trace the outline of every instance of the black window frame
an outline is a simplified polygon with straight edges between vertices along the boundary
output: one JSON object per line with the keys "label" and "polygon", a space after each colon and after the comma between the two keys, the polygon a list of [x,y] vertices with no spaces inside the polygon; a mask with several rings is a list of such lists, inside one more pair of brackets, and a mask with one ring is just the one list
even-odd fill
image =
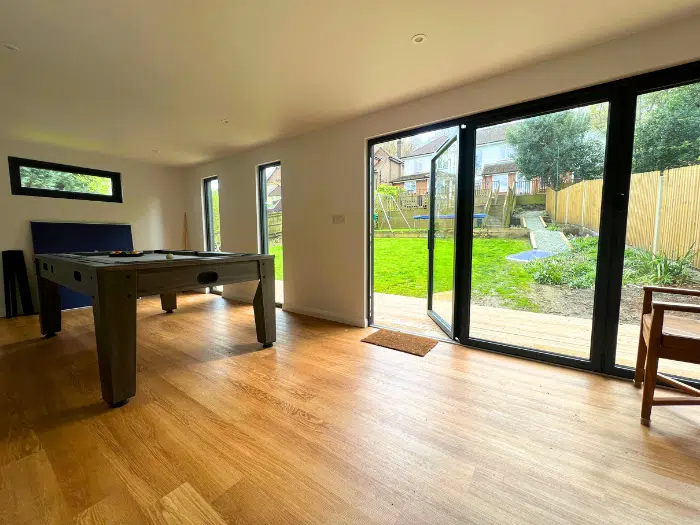
{"label": "black window frame", "polygon": [[205,250],[213,252],[214,250],[214,232],[212,228],[213,224],[213,210],[211,200],[211,191],[210,186],[213,181],[218,181],[218,176],[203,178],[203,195],[205,234]]}
{"label": "black window frame", "polygon": [[265,170],[272,167],[281,167],[281,161],[277,161],[258,165],[258,172],[259,211],[260,239],[260,254],[269,254],[269,244],[267,222],[268,215],[267,212],[267,182],[265,176]]}
{"label": "black window frame", "polygon": [[[121,178],[121,173],[56,163],[9,156],[8,162],[11,190],[12,195],[55,198],[104,202],[123,203],[123,196]],[[112,187],[112,195],[104,195],[37,188],[22,187],[20,169],[23,167],[51,170],[73,174],[94,176],[111,179]]]}
{"label": "black window frame", "polygon": [[[205,245],[205,250],[209,252],[215,252],[214,247],[215,243],[214,239],[213,222],[213,215],[211,183],[214,181],[219,181],[218,176],[203,178],[202,184],[203,196],[202,194],[203,202],[204,221],[205,231],[205,237],[204,241]],[[216,290],[216,286],[207,287],[208,292],[217,295],[223,295],[222,291]]]}
{"label": "black window frame", "polygon": [[[624,260],[624,243],[627,221],[636,115],[637,97],[647,93],[700,82],[700,60],[564,92],[490,110],[372,138],[367,141],[367,165],[371,174],[373,147],[384,142],[452,126],[460,126],[460,147],[458,187],[458,203],[466,209],[473,209],[473,178],[475,165],[469,152],[476,152],[475,133],[477,128],[606,101],[609,105],[604,184],[601,211],[601,226],[594,302],[601,319],[592,335],[590,361],[528,348],[469,338],[469,299],[463,305],[456,297],[471,298],[471,233],[468,243],[458,242],[455,248],[455,267],[468,269],[456,275],[454,315],[454,342],[463,345],[629,379],[635,374],[632,368],[616,364],[616,345],[622,284],[622,268]],[[374,326],[373,295],[373,258],[374,246],[373,223],[373,177],[367,176],[367,210],[367,321]],[[472,229],[472,217],[456,213],[455,236]],[[683,377],[675,377],[690,386],[700,387],[700,381]]]}
{"label": "black window frame", "polygon": [[[268,217],[267,210],[267,180],[265,176],[266,169],[273,167],[279,167],[281,170],[281,161],[276,161],[258,165],[257,173],[258,191],[258,211],[260,251],[261,254],[269,254],[269,245],[267,221]],[[281,308],[283,304],[277,300],[274,305]]]}

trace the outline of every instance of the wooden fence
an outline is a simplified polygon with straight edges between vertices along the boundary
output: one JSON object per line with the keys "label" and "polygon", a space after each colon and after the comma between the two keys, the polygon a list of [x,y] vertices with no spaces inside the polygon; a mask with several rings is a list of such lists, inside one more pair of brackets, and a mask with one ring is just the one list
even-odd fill
{"label": "wooden fence", "polygon": [[[662,252],[671,257],[681,257],[691,248],[695,248],[694,266],[700,268],[700,165],[667,170],[662,177],[659,172],[633,174],[631,179],[626,238],[626,244],[655,252]],[[556,223],[580,225],[597,232],[599,228],[603,179],[581,181],[558,192],[548,189],[546,196],[546,209]]]}
{"label": "wooden fence", "polygon": [[275,241],[281,239],[282,231],[282,212],[273,212],[267,214],[268,232],[268,240]]}

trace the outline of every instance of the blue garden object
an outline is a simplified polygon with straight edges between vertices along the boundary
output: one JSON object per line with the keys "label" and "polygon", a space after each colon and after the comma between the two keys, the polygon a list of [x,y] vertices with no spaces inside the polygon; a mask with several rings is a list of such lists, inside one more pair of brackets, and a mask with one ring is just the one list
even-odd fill
{"label": "blue garden object", "polygon": [[553,253],[540,250],[530,250],[507,256],[505,259],[510,261],[524,263],[530,262],[535,260],[548,257],[554,255]]}

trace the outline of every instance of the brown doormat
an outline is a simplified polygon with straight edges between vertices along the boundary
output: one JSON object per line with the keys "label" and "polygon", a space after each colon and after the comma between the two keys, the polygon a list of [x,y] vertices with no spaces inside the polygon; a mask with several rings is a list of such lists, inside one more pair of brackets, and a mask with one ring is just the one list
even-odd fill
{"label": "brown doormat", "polygon": [[437,344],[436,340],[404,333],[396,331],[380,329],[361,340],[363,341],[372,344],[408,353],[419,356],[424,356]]}

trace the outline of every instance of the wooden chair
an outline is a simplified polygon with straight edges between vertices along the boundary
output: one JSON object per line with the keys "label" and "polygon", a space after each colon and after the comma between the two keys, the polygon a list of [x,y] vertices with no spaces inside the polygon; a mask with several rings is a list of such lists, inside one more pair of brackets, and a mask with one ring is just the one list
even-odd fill
{"label": "wooden chair", "polygon": [[[662,358],[691,363],[700,364],[700,321],[666,314],[666,312],[687,312],[700,313],[700,305],[657,301],[652,301],[653,292],[700,297],[700,290],[681,289],[664,287],[644,286],[643,310],[641,319],[638,352],[634,383],[639,388],[644,383],[641,417],[641,423],[649,427],[652,407],[658,405],[700,405],[700,390],[658,373],[658,360]],[[692,397],[671,397],[653,398],[657,381],[675,388]]]}

